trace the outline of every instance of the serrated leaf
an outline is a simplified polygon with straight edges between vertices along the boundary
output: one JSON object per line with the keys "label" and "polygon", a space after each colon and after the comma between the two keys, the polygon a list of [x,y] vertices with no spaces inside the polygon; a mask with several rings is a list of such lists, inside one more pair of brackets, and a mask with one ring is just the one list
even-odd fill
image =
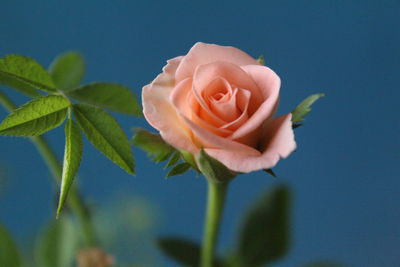
{"label": "serrated leaf", "polygon": [[[157,243],[159,248],[168,256],[184,266],[196,267],[200,265],[201,250],[200,246],[194,242],[179,238],[172,237],[170,238],[163,238],[159,239]],[[213,266],[218,267],[223,266],[222,262],[216,258],[213,263]]]}
{"label": "serrated leaf", "polygon": [[81,159],[83,146],[82,137],[80,130],[74,122],[69,118],[65,126],[65,138],[66,138],[64,154],[63,168],[59,201],[57,211],[57,217],[58,217],[65,202],[70,188],[76,175],[78,171]]}
{"label": "serrated leaf", "polygon": [[0,58],[0,83],[11,87],[21,91],[21,92],[31,96],[35,96],[39,94],[33,89],[35,88],[50,92],[56,92],[55,86],[49,73],[38,63],[34,60],[30,58],[19,55],[12,55],[6,55],[4,58]]}
{"label": "serrated leaf", "polygon": [[132,115],[141,116],[142,114],[141,107],[138,102],[136,98],[131,91],[127,87],[113,83],[109,83],[99,82],[82,86],[71,91],[67,92],[67,95],[83,103],[94,105],[103,108],[118,112]]}
{"label": "serrated leaf", "polygon": [[151,157],[154,161],[158,162],[168,159],[169,155],[176,151],[173,147],[166,143],[159,134],[152,133],[146,130],[142,129],[135,129],[135,134],[132,139],[132,144],[139,147],[147,153],[149,157]]}
{"label": "serrated leaf", "polygon": [[112,161],[130,174],[134,174],[134,162],[128,139],[117,121],[110,115],[106,112],[98,108],[81,104],[76,104],[73,108],[75,116],[80,126],[90,142],[100,151]]}
{"label": "serrated leaf", "polygon": [[303,121],[304,121],[305,117],[311,110],[311,108],[312,104],[320,98],[325,96],[326,95],[321,93],[319,94],[315,94],[311,95],[302,101],[292,112],[292,122],[295,124],[299,123]]}
{"label": "serrated leaf", "polygon": [[175,166],[168,172],[166,178],[170,177],[183,174],[191,168],[191,165],[185,162],[183,163],[178,164]]}
{"label": "serrated leaf", "polygon": [[237,251],[238,258],[241,262],[241,266],[259,266],[265,264],[283,257],[287,251],[289,246],[289,200],[290,192],[286,186],[279,186],[270,191],[265,194],[252,206],[244,220],[244,224],[240,230],[239,243]]}
{"label": "serrated leaf", "polygon": [[52,77],[54,82],[58,88],[64,91],[67,91],[77,87],[80,83],[83,78],[85,71],[85,64],[83,56],[79,53],[74,51],[69,51],[57,56],[50,66],[49,71]]}
{"label": "serrated leaf", "polygon": [[4,119],[0,126],[0,135],[17,136],[34,136],[39,135],[60,125],[64,120],[67,112],[67,108],[70,106],[70,102],[65,98],[61,96],[51,95],[39,97],[27,103],[15,110]]}
{"label": "serrated leaf", "polygon": [[269,174],[275,178],[277,177],[277,176],[273,170],[271,169],[263,169],[263,171]]}
{"label": "serrated leaf", "polygon": [[38,267],[68,267],[72,266],[77,252],[80,239],[80,234],[77,230],[77,227],[70,218],[64,215],[61,219],[53,221],[45,231],[40,235],[35,247],[35,259]]}
{"label": "serrated leaf", "polygon": [[204,176],[216,182],[225,182],[231,179],[236,176],[236,174],[227,168],[227,167],[217,160],[211,157],[202,149],[200,152],[198,159],[198,165],[201,172]]}
{"label": "serrated leaf", "polygon": [[177,152],[173,152],[171,157],[170,158],[170,159],[164,168],[165,168],[165,169],[173,166],[179,161],[180,157],[180,153],[176,151]]}
{"label": "serrated leaf", "polygon": [[16,245],[10,234],[8,232],[4,227],[0,225],[0,260],[1,266],[13,267],[17,267],[21,266],[21,263],[20,254]]}

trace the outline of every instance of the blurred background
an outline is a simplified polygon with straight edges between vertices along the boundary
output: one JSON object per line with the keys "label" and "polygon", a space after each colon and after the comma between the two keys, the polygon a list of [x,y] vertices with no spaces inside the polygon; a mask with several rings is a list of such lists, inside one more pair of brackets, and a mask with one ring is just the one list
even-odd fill
{"label": "blurred background", "polygon": [[[282,80],[280,113],[287,113],[309,94],[322,92],[328,95],[316,103],[304,126],[296,130],[297,151],[274,169],[279,178],[275,179],[261,172],[240,176],[231,185],[223,221],[219,252],[231,249],[242,213],[261,192],[279,182],[288,183],[293,190],[292,227],[292,243],[290,253],[274,266],[297,266],[314,260],[331,259],[352,266],[400,266],[400,181],[398,172],[400,144],[399,102],[400,94],[400,1],[351,1],[347,0],[327,1],[138,1],[107,0],[89,1],[36,1],[2,0],[0,4],[0,55],[15,53],[33,57],[46,67],[57,54],[69,50],[77,50],[84,54],[87,64],[85,82],[98,81],[118,82],[128,86],[139,96],[142,88],[160,72],[167,59],[184,54],[198,41],[238,47],[255,57],[264,55],[266,64],[278,73]],[[175,266],[172,262],[155,250],[152,242],[157,236],[178,235],[201,241],[206,188],[206,181],[192,172],[166,180],[163,165],[154,165],[141,150],[134,149],[138,176],[131,177],[108,160],[86,142],[78,183],[86,200],[97,210],[98,220],[111,232],[117,209],[124,217],[120,221],[133,231],[125,231],[124,241],[112,246],[122,252],[110,251],[120,257],[162,266]],[[57,190],[45,165],[28,139],[0,137],[0,221],[12,232],[20,246],[28,247],[45,223],[54,218],[54,204]],[[121,115],[116,116],[130,137],[134,126],[151,129],[142,119]],[[61,159],[64,143],[62,127],[46,135]],[[9,89],[3,90],[19,105],[28,99]],[[0,119],[8,113],[0,109]]]}

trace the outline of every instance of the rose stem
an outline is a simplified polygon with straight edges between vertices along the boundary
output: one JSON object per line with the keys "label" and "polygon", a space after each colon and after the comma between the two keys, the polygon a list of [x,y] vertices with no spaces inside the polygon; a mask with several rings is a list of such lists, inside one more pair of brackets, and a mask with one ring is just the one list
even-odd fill
{"label": "rose stem", "polygon": [[218,237],[218,233],[224,205],[228,182],[216,182],[207,178],[208,184],[207,209],[204,227],[204,231],[202,248],[201,259],[201,267],[212,267],[214,258],[215,248]]}
{"label": "rose stem", "polygon": [[[69,205],[71,209],[79,219],[82,226],[85,243],[86,246],[92,246],[96,244],[96,240],[93,227],[90,216],[89,212],[83,201],[76,188],[71,188],[67,200]],[[30,137],[31,142],[33,143],[47,165],[57,183],[61,182],[62,167],[55,154],[43,136],[36,136],[34,137]],[[11,112],[17,108],[13,103],[4,93],[0,91],[0,102],[3,107],[9,112]]]}

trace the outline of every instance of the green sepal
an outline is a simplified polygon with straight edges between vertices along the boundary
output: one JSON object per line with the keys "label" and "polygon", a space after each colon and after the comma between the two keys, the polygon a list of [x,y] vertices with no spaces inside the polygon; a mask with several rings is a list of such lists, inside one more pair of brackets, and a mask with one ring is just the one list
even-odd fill
{"label": "green sepal", "polygon": [[226,182],[233,178],[238,174],[228,169],[227,167],[217,160],[208,155],[204,150],[205,149],[201,149],[197,161],[200,172],[207,178],[210,179],[215,182]]}
{"label": "green sepal", "polygon": [[78,86],[82,80],[85,72],[85,64],[83,56],[79,53],[74,51],[70,51],[63,53],[56,57],[49,67],[49,71],[55,84],[57,88],[64,91],[68,91]]}
{"label": "green sepal", "polygon": [[277,178],[277,176],[273,170],[271,169],[263,169],[263,171],[269,174],[275,178]]}
{"label": "green sepal", "polygon": [[60,194],[58,206],[57,211],[57,217],[58,217],[65,202],[70,188],[77,173],[80,165],[83,147],[82,137],[81,132],[75,122],[68,118],[65,128],[65,145],[62,176]]}
{"label": "green sepal", "polygon": [[172,153],[170,158],[168,162],[164,168],[165,169],[173,166],[180,160],[181,156],[179,152],[177,151],[176,151]]}
{"label": "green sepal", "polygon": [[191,166],[196,172],[200,173],[200,171],[197,165],[196,160],[193,154],[187,151],[183,150],[179,150],[180,153],[184,161],[191,165]]}
{"label": "green sepal", "polygon": [[121,127],[118,123],[111,115],[99,108],[82,104],[77,104],[73,106],[73,111],[78,124],[92,144],[94,146],[108,158],[124,170],[131,174],[135,174],[135,168],[134,161],[128,139]]}
{"label": "green sepal", "polygon": [[311,107],[315,101],[325,96],[325,94],[319,93],[320,94],[315,94],[311,95],[305,99],[291,112],[292,114],[292,118],[293,128],[296,128],[302,125],[301,122],[305,121],[305,116],[311,111]]}
{"label": "green sepal", "polygon": [[40,135],[60,125],[65,119],[68,107],[72,104],[63,96],[51,95],[47,95],[36,98],[18,108],[8,115],[0,124],[0,135],[15,136],[35,136]]}
{"label": "green sepal", "polygon": [[50,74],[38,63],[34,60],[30,58],[19,55],[11,54],[4,57],[5,58],[0,58],[0,84],[3,84],[18,90],[30,96],[37,96],[38,94],[34,88],[40,89],[49,92],[56,92],[55,85]]}
{"label": "green sepal", "polygon": [[132,139],[132,144],[136,146],[145,151],[150,158],[156,162],[166,161],[176,150],[171,146],[165,142],[159,134],[152,133],[144,129],[137,128],[134,129],[135,133]]}
{"label": "green sepal", "polygon": [[166,176],[167,178],[178,175],[182,175],[183,174],[191,168],[191,165],[189,163],[183,162],[184,163],[180,163],[175,166],[168,172]]}

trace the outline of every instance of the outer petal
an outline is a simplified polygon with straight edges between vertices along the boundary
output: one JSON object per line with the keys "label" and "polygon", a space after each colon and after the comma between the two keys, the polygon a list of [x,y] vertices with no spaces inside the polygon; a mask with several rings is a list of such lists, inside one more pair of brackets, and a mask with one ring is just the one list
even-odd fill
{"label": "outer petal", "polygon": [[193,153],[197,153],[197,147],[193,144],[190,131],[184,122],[183,122],[170,101],[170,96],[173,89],[174,80],[173,79],[173,74],[177,67],[181,58],[176,58],[169,61],[166,67],[163,68],[164,72],[157,77],[153,82],[142,89],[142,94],[143,112],[146,119],[153,127],[159,130],[161,135],[166,142],[177,148],[186,150]]}
{"label": "outer petal", "polygon": [[182,119],[187,123],[188,127],[192,130],[194,137],[193,137],[200,146],[204,148],[209,148],[222,149],[232,151],[236,153],[243,153],[247,155],[251,155],[256,156],[261,154],[259,151],[249,146],[233,141],[217,135],[211,132],[204,129],[187,118],[182,115]]}
{"label": "outer petal", "polygon": [[182,61],[176,72],[176,76],[175,77],[178,82],[188,77],[192,77],[197,66],[217,61],[223,61],[232,63],[239,66],[246,65],[259,65],[259,63],[253,58],[244,52],[236,48],[228,46],[221,46],[213,44],[207,44],[199,42],[193,46],[185,57]]}
{"label": "outer petal", "polygon": [[246,66],[242,67],[253,79],[262,93],[264,101],[258,109],[249,119],[246,123],[245,123],[230,136],[230,140],[231,139],[235,140],[243,137],[252,132],[258,128],[269,118],[273,116],[279,99],[280,79],[278,75],[270,69],[266,67],[262,66],[253,66]]}
{"label": "outer petal", "polygon": [[265,149],[263,153],[259,155],[254,155],[241,152],[243,151],[238,151],[227,149],[206,148],[205,151],[211,156],[218,160],[231,170],[246,173],[262,169],[268,169],[274,167],[280,159],[286,157],[295,150],[296,145],[292,128],[291,117],[290,112],[289,114],[273,119],[268,126],[268,131],[265,137],[266,139]]}
{"label": "outer petal", "polygon": [[184,57],[185,56],[180,56],[167,60],[167,65],[166,65],[162,68],[163,72],[157,76],[153,82],[151,83],[164,86],[174,86],[175,82],[175,74],[178,67]]}

